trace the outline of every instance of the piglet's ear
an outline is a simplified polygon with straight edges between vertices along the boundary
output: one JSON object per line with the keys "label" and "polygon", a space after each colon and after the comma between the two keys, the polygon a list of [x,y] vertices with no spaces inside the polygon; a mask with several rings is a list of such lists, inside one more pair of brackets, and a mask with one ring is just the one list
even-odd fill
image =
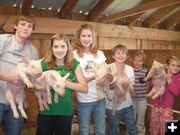
{"label": "piglet's ear", "polygon": [[68,73],[62,78],[67,79],[68,78],[70,74]]}
{"label": "piglet's ear", "polygon": [[22,57],[22,63],[23,61],[24,65],[28,65],[29,63],[29,59],[26,57]]}

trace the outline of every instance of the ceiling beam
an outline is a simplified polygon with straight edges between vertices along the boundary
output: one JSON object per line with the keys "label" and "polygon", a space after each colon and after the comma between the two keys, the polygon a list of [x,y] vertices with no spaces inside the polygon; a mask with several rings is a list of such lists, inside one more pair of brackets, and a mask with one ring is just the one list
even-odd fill
{"label": "ceiling beam", "polygon": [[31,8],[33,1],[34,0],[23,0],[22,6],[20,12],[23,13],[29,12]]}
{"label": "ceiling beam", "polygon": [[[133,16],[128,17],[128,20],[127,25],[132,26],[136,26],[138,19],[145,13],[141,13],[137,14]],[[138,6],[145,4],[149,2],[151,2],[151,0],[143,0]]]}
{"label": "ceiling beam", "polygon": [[109,16],[107,16],[101,19],[103,20],[100,21],[105,22],[111,22],[111,21],[127,17],[139,14],[139,13],[143,13],[151,9],[160,8],[166,7],[172,5],[180,3],[180,0],[157,0],[159,1],[154,1],[146,3],[147,4],[140,5],[136,7],[125,11],[119,12]]}
{"label": "ceiling beam", "polygon": [[100,0],[96,5],[91,11],[89,15],[88,16],[88,20],[92,21],[96,21],[96,20],[103,11],[115,0]]}
{"label": "ceiling beam", "polygon": [[178,3],[177,5],[173,5],[159,9],[154,13],[148,17],[148,18],[143,21],[143,25],[147,27],[152,27],[158,23],[159,23],[161,19],[167,16],[180,5]]}
{"label": "ceiling beam", "polygon": [[139,14],[129,17],[128,18],[128,25],[131,26],[135,25],[136,21],[145,13],[139,13]]}
{"label": "ceiling beam", "polygon": [[71,12],[76,4],[77,4],[78,0],[66,0],[61,9],[58,13],[57,13],[59,18],[64,18],[71,13]]}
{"label": "ceiling beam", "polygon": [[177,12],[172,15],[168,18],[166,19],[160,24],[161,28],[166,29],[171,29],[173,27],[175,27],[173,26],[179,23],[180,23],[180,10],[177,11]]}

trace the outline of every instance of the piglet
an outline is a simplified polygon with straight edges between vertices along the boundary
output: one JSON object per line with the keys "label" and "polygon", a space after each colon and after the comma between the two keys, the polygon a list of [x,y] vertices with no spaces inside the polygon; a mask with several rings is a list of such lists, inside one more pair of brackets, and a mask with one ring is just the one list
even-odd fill
{"label": "piglet", "polygon": [[163,94],[165,90],[166,79],[167,77],[165,70],[164,71],[165,66],[166,65],[162,64],[159,62],[155,60],[154,61],[150,70],[146,77],[143,79],[146,81],[151,78],[152,80],[153,87],[149,93],[148,92],[147,97],[152,97],[152,99],[155,99],[160,96],[163,95]]}
{"label": "piglet", "polygon": [[100,64],[98,64],[96,65],[95,72],[96,90],[97,88],[97,97],[99,97],[99,93],[102,92],[104,92],[105,93],[108,100],[111,100],[110,95],[108,93],[109,88],[109,84],[110,82],[108,81],[106,76],[108,75],[106,74],[111,74],[111,68],[104,62]]}
{"label": "piglet", "polygon": [[40,111],[43,111],[45,108],[48,109],[48,104],[51,104],[51,96],[50,89],[52,88],[55,92],[55,96],[54,100],[56,104],[58,101],[58,95],[63,96],[64,96],[65,92],[65,82],[69,75],[69,73],[68,73],[63,77],[62,78],[58,71],[53,70],[49,70],[42,73],[44,74],[39,78],[38,77],[38,81],[42,86],[43,88],[40,90],[35,92],[36,97],[37,95]]}
{"label": "piglet", "polygon": [[114,90],[113,99],[112,98],[113,102],[113,109],[112,114],[114,115],[118,106],[125,100],[125,96],[128,90],[131,94],[134,94],[133,84],[132,83],[129,78],[128,78],[124,72],[117,72],[117,73],[113,75],[114,80],[112,81],[114,82],[112,82],[115,88]]}
{"label": "piglet", "polygon": [[20,86],[15,85],[9,82],[7,82],[8,91],[7,89],[6,94],[6,95],[8,102],[9,102],[13,112],[13,116],[16,118],[20,117],[17,111],[16,104],[18,105],[18,108],[22,116],[23,117],[27,119],[28,118],[25,112],[23,107],[24,95],[24,89],[26,84],[28,88],[33,88],[35,83],[34,83],[36,79],[37,78],[42,75],[41,62],[41,60],[30,60],[26,58],[22,58],[23,62],[17,65],[16,69],[15,67],[15,73],[16,71],[18,75],[24,84],[23,84]]}

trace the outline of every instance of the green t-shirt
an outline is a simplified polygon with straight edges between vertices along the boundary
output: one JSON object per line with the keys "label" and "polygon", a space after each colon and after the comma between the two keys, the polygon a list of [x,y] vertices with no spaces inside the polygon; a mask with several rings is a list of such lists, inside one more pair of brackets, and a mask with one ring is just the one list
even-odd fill
{"label": "green t-shirt", "polygon": [[[51,89],[51,98],[52,104],[49,104],[49,110],[47,110],[47,109],[41,112],[40,113],[40,114],[47,115],[63,115],[68,116],[73,114],[73,103],[72,90],[68,88],[65,88],[65,95],[63,96],[58,96],[58,103],[54,103],[54,95],[55,93],[53,89]],[[73,67],[70,69],[69,69],[64,66],[57,66],[56,71],[58,71],[59,72],[61,76],[65,76],[69,71],[70,74],[68,78],[69,81],[74,82],[75,80],[75,71],[79,63],[75,58],[73,61]],[[43,71],[47,71],[48,69],[48,68],[44,60],[41,63],[41,64]]]}

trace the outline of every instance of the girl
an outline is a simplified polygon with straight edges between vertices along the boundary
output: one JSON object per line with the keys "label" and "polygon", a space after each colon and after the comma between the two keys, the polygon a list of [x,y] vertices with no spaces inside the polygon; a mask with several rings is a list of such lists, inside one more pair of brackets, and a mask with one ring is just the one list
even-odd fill
{"label": "girl", "polygon": [[147,83],[144,81],[143,80],[146,76],[148,72],[147,68],[144,67],[145,58],[146,58],[145,54],[143,50],[140,50],[139,52],[138,50],[134,57],[133,61],[133,65],[135,76],[135,80],[134,87],[135,95],[132,95],[133,102],[133,106],[135,114],[136,125],[138,130],[138,135],[145,135],[146,131],[145,126],[145,116],[147,105],[147,100],[146,96],[147,92]]}
{"label": "girl", "polygon": [[180,95],[180,73],[179,75],[180,67],[180,59],[174,56],[169,57],[166,62],[167,66],[167,82],[165,88],[165,92],[162,96],[155,99],[153,103],[151,114],[150,129],[150,134],[153,135],[165,135],[165,121],[168,120],[173,120],[173,111],[172,111],[174,104],[174,97]]}
{"label": "girl", "polygon": [[[37,121],[37,128],[36,135],[70,135],[73,115],[73,103],[72,90],[73,90],[86,93],[88,89],[87,88],[87,84],[85,79],[81,71],[81,69],[77,60],[73,58],[72,49],[72,47],[68,39],[64,35],[60,34],[57,34],[52,37],[50,47],[44,59],[41,63],[43,71],[50,70],[54,69],[54,70],[58,71],[61,76],[62,76],[66,75],[69,71],[70,74],[67,81],[66,82],[65,95],[62,97],[58,96],[58,103],[54,103],[54,90],[51,90],[52,104],[49,105],[49,110],[46,110],[39,113]],[[76,77],[77,83],[74,82]]]}
{"label": "girl", "polygon": [[104,93],[102,92],[97,96],[96,81],[95,83],[94,69],[97,63],[100,63],[105,62],[106,59],[103,52],[99,50],[97,50],[96,45],[96,38],[95,33],[91,26],[88,24],[83,24],[78,30],[76,36],[76,47],[75,45],[76,50],[74,50],[74,55],[80,62],[81,67],[85,76],[86,80],[88,83],[89,90],[87,94],[77,92],[77,96],[78,104],[77,102],[78,107],[79,127],[80,135],[89,135],[90,133],[90,123],[91,113],[94,119],[95,130],[94,130],[96,135],[105,135],[105,100]]}

